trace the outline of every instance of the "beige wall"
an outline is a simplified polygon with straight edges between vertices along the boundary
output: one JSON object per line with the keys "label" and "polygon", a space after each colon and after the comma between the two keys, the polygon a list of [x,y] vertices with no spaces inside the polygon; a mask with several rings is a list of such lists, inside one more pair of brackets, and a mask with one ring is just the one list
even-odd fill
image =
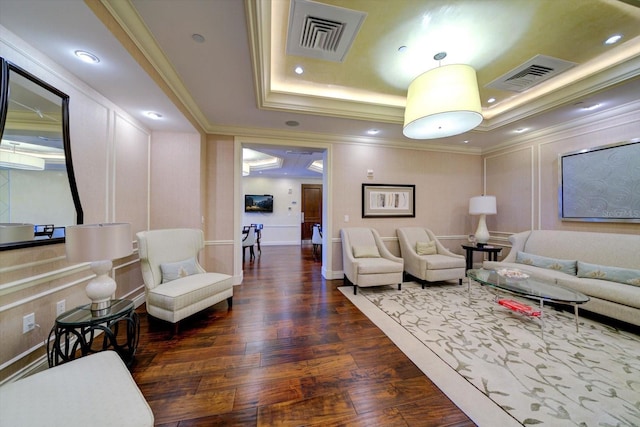
{"label": "beige wall", "polygon": [[619,223],[562,221],[559,217],[558,208],[558,156],[565,153],[629,140],[640,137],[640,102],[637,101],[612,111],[608,111],[587,120],[579,120],[521,138],[516,145],[484,155],[484,170],[486,185],[486,194],[496,195],[498,213],[494,216],[487,216],[487,225],[495,242],[507,244],[506,240],[511,233],[533,229],[549,229],[640,234],[640,223]]}
{"label": "beige wall", "polygon": [[173,133],[169,132],[153,132],[150,164],[151,172],[150,229],[181,227],[190,228],[202,228],[202,219],[203,211],[200,201],[202,190],[201,170],[198,166],[202,155],[201,150],[200,138],[198,134]]}
{"label": "beige wall", "polygon": [[[70,96],[70,130],[73,162],[80,198],[84,212],[84,223],[111,222],[130,222],[134,233],[148,228],[149,214],[149,178],[150,132],[116,106],[38,51],[3,29],[0,41],[0,55],[61,90]],[[84,288],[93,275],[86,264],[71,264],[66,261],[63,244],[0,252],[0,381],[29,368],[29,363],[42,361],[45,350],[45,342],[56,316],[56,303],[65,299],[67,309],[88,303]],[[118,285],[115,297],[132,299],[142,303],[143,287],[137,254],[115,261],[112,274]],[[22,317],[34,312],[38,328],[25,334],[22,333]]]}
{"label": "beige wall", "polygon": [[[462,253],[461,245],[474,226],[468,212],[468,198],[481,192],[481,161],[479,155],[448,153],[444,152],[346,144],[335,144],[333,148],[332,176],[336,190],[333,194],[333,231],[333,257],[330,269],[335,277],[342,277],[342,249],[339,229],[347,227],[374,227],[394,253],[399,254],[396,236],[396,228],[404,226],[423,226],[429,228],[442,239],[443,244],[457,253]],[[416,202],[416,218],[362,218],[362,183],[401,184],[415,184]],[[367,169],[374,169],[373,178],[367,177]],[[345,222],[345,215],[349,216],[349,221]]]}
{"label": "beige wall", "polygon": [[[235,228],[235,214],[238,210],[234,208],[234,142],[233,137],[214,135],[209,135],[206,142],[205,181],[205,220],[204,224],[206,245],[203,266],[210,271],[216,271],[227,274],[234,275],[234,261],[241,253],[235,254],[234,250]],[[235,283],[239,283],[241,279],[236,273]]]}

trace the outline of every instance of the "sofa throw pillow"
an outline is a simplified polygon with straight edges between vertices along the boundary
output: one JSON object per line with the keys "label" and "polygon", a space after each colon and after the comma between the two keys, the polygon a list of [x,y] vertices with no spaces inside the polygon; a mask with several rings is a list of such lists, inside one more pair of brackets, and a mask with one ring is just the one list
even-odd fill
{"label": "sofa throw pillow", "polygon": [[516,255],[516,263],[519,263],[558,271],[575,276],[577,271],[576,260],[569,260],[546,257],[518,251]]}
{"label": "sofa throw pillow", "polygon": [[436,242],[434,241],[431,241],[427,242],[416,242],[416,251],[418,255],[430,255],[437,254]]}
{"label": "sofa throw pillow", "polygon": [[353,256],[356,258],[380,258],[380,254],[378,250],[377,246],[373,246],[353,245]]}
{"label": "sofa throw pillow", "polygon": [[578,261],[578,268],[577,273],[578,277],[599,279],[617,282],[636,286],[640,286],[640,270],[622,268],[616,267],[597,265]]}
{"label": "sofa throw pillow", "polygon": [[166,283],[179,278],[184,277],[195,274],[199,272],[197,267],[195,258],[190,258],[181,261],[170,263],[162,263],[160,266],[162,274],[162,283]]}

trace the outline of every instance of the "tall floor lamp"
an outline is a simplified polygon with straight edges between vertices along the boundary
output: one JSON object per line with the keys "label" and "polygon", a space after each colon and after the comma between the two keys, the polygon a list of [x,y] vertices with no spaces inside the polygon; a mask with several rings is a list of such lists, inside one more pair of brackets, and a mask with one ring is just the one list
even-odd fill
{"label": "tall floor lamp", "polygon": [[99,224],[68,226],[65,231],[66,245],[66,255],[69,262],[91,262],[91,268],[96,276],[88,284],[86,288],[87,295],[91,301],[91,311],[95,316],[105,312],[111,305],[111,298],[117,287],[116,282],[108,274],[112,268],[112,261],[132,254],[132,244],[131,225],[127,223],[105,223]]}
{"label": "tall floor lamp", "polygon": [[469,215],[480,215],[477,229],[475,233],[476,242],[480,248],[488,242],[490,235],[486,225],[486,215],[492,215],[497,214],[496,201],[495,196],[478,196],[470,198],[469,209]]}

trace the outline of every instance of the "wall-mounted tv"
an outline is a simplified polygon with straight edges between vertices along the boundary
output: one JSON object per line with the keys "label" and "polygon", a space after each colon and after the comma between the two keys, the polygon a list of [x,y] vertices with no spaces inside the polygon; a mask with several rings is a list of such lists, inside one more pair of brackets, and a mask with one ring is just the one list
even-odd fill
{"label": "wall-mounted tv", "polygon": [[273,213],[273,195],[264,194],[266,195],[245,195],[245,212],[254,212]]}

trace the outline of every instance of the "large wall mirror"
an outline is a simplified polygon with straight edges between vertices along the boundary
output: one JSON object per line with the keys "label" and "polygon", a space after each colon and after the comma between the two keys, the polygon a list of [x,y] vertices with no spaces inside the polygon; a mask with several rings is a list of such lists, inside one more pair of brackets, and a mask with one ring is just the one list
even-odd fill
{"label": "large wall mirror", "polygon": [[0,116],[0,250],[64,242],[65,226],[83,223],[83,214],[77,190],[70,149],[68,96],[55,88],[8,61],[0,58],[1,71]]}

